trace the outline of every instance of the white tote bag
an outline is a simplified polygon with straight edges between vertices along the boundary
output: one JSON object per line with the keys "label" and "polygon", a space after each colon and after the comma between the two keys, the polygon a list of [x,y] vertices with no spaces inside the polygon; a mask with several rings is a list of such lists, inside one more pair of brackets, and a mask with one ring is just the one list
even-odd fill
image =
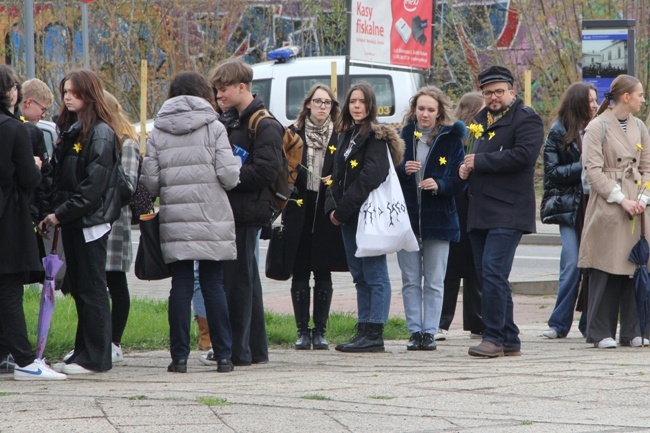
{"label": "white tote bag", "polygon": [[387,148],[390,167],[388,176],[379,187],[372,191],[361,207],[358,219],[358,224],[356,234],[357,249],[354,257],[370,257],[393,253],[403,250],[410,251],[419,251],[418,242],[412,230],[405,200],[392,160],[390,152]]}

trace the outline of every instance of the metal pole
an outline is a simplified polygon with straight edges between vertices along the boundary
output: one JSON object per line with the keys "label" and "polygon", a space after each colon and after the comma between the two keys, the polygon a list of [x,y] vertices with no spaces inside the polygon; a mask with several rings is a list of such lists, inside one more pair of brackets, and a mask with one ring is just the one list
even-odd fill
{"label": "metal pole", "polygon": [[35,37],[34,30],[34,13],[33,0],[25,0],[24,7],[25,23],[24,21],[25,29],[24,37],[26,42],[26,75],[28,79],[35,78],[35,48],[34,41]]}
{"label": "metal pole", "polygon": [[82,14],[82,33],[83,55],[83,60],[84,68],[89,68],[89,38],[88,31],[89,33],[88,26],[88,3],[83,2],[81,6]]}
{"label": "metal pole", "polygon": [[347,12],[346,10],[347,18],[346,46],[347,48],[345,59],[344,76],[344,87],[343,98],[345,98],[350,87],[350,64],[351,42],[351,28],[352,0],[348,0],[347,3]]}

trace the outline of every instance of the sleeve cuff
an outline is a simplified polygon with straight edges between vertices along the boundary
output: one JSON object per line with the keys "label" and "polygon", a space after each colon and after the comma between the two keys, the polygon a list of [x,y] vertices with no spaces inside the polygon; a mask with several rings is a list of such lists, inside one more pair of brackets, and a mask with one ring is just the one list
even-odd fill
{"label": "sleeve cuff", "polygon": [[643,202],[644,206],[647,206],[648,202],[649,200],[650,202],[650,197],[646,195],[642,194],[638,194],[640,195],[637,198],[637,199],[639,202]]}
{"label": "sleeve cuff", "polygon": [[620,204],[625,197],[625,196],[622,191],[620,185],[616,185],[613,190],[610,194],[606,201],[609,203],[615,203]]}

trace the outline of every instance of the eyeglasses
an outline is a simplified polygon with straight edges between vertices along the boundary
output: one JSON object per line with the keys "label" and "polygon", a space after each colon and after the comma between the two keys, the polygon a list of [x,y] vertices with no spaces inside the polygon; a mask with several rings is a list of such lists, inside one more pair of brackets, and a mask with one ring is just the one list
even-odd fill
{"label": "eyeglasses", "polygon": [[47,112],[49,108],[43,105],[37,101],[33,99],[30,100],[34,103],[41,109],[42,113],[43,114]]}
{"label": "eyeglasses", "polygon": [[490,98],[494,95],[499,98],[503,96],[505,94],[506,90],[507,89],[497,89],[494,91],[481,91],[482,95],[485,99],[489,99]]}
{"label": "eyeglasses", "polygon": [[315,104],[320,107],[331,107],[332,105],[332,100],[314,99],[313,98],[311,102]]}

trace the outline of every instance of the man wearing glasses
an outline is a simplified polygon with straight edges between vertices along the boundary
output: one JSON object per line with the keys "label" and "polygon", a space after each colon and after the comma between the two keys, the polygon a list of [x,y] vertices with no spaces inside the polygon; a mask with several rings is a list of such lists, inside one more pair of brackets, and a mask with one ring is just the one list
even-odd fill
{"label": "man wearing glasses", "polygon": [[35,124],[46,117],[48,111],[53,102],[53,94],[47,85],[41,80],[35,78],[26,81],[21,85],[22,99],[19,105],[21,115],[29,122]]}
{"label": "man wearing glasses", "polygon": [[468,230],[478,276],[483,286],[482,303],[482,314],[485,327],[482,342],[469,348],[468,355],[489,358],[521,355],[521,345],[518,327],[514,324],[512,295],[509,279],[516,249],[523,234],[532,233],[536,231],[535,214],[534,167],[544,139],[544,130],[541,118],[531,107],[525,106],[513,89],[514,77],[508,69],[500,66],[492,66],[479,74],[479,81],[486,106],[474,117],[474,121],[482,126],[484,131],[474,144],[474,153],[466,155],[463,163],[458,170],[460,178],[468,181],[469,210],[468,217]]}

